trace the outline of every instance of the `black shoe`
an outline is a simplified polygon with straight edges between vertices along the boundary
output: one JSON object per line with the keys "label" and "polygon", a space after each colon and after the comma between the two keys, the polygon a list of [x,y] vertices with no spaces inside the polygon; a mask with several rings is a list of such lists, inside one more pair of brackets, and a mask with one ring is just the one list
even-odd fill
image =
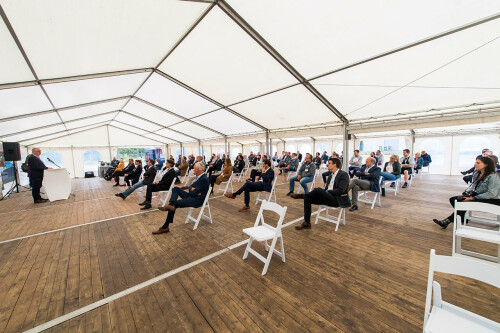
{"label": "black shoe", "polygon": [[392,182],[390,186],[391,187],[395,187],[395,182]]}
{"label": "black shoe", "polygon": [[120,197],[121,195],[121,193],[116,193],[115,196]]}
{"label": "black shoe", "polygon": [[141,208],[139,209],[144,210],[150,209],[152,208],[151,204],[148,203],[146,204]]}
{"label": "black shoe", "polygon": [[118,196],[122,198],[124,201],[126,198],[126,197],[123,193],[119,193],[119,195]]}
{"label": "black shoe", "polygon": [[358,210],[358,206],[357,205],[353,205],[350,209],[349,207],[349,211],[354,211]]}
{"label": "black shoe", "polygon": [[447,218],[446,218],[442,220],[434,219],[433,218],[433,222],[439,225],[443,230],[447,228],[447,226],[452,222]]}
{"label": "black shoe", "polygon": [[118,183],[116,183],[112,186],[120,186],[120,184]]}
{"label": "black shoe", "polygon": [[468,172],[463,171],[465,172],[460,172],[461,174],[465,176],[467,173]]}
{"label": "black shoe", "polygon": [[292,191],[291,191],[287,193],[287,196],[289,196],[294,192]]}
{"label": "black shoe", "polygon": [[290,196],[295,199],[303,199],[303,194],[299,194],[291,193]]}
{"label": "black shoe", "polygon": [[138,205],[143,206],[151,203],[149,201],[145,201],[143,202],[138,204]]}
{"label": "black shoe", "polygon": [[406,181],[402,187],[403,188],[408,188],[408,183],[407,185]]}
{"label": "black shoe", "polygon": [[381,195],[385,197],[386,194],[385,189],[386,188],[381,188]]}

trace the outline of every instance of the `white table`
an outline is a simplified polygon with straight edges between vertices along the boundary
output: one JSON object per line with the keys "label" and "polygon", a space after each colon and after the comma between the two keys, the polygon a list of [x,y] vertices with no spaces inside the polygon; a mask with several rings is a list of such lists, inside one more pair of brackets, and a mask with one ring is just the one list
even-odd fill
{"label": "white table", "polygon": [[61,168],[57,169],[45,169],[44,174],[43,184],[45,188],[49,201],[65,200],[68,199],[71,193],[71,183],[69,174],[65,168]]}

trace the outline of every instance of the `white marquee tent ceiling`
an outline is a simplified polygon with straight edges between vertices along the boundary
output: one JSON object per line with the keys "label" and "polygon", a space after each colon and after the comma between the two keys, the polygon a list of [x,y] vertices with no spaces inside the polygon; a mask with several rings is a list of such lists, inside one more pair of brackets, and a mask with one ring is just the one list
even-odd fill
{"label": "white marquee tent ceiling", "polygon": [[500,67],[500,2],[495,0],[457,1],[423,1],[397,0],[348,2],[339,0],[237,0],[215,1],[145,0],[80,1],[72,0],[0,0],[0,63],[0,141],[19,141],[26,146],[46,140],[68,141],[66,135],[94,129],[96,135],[87,135],[90,144],[124,140],[145,144],[156,143],[172,144],[221,139],[225,136],[235,136],[319,126],[411,115],[417,117],[428,112],[440,115],[468,111],[471,105],[490,105],[499,117]]}

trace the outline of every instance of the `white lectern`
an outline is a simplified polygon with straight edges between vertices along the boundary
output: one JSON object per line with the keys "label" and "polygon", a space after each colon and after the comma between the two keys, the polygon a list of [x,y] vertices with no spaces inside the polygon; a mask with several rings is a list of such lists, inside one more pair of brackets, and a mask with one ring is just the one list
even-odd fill
{"label": "white lectern", "polygon": [[57,169],[45,169],[44,174],[43,184],[46,190],[47,198],[48,196],[49,201],[65,200],[68,199],[71,193],[71,183],[69,175],[65,168],[61,168]]}

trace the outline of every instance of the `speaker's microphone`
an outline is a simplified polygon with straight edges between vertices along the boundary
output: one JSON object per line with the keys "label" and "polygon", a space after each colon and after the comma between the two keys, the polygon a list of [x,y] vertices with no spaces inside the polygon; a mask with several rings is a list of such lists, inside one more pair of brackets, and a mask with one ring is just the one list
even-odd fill
{"label": "speaker's microphone", "polygon": [[48,157],[47,156],[47,160],[53,163],[55,163]]}

